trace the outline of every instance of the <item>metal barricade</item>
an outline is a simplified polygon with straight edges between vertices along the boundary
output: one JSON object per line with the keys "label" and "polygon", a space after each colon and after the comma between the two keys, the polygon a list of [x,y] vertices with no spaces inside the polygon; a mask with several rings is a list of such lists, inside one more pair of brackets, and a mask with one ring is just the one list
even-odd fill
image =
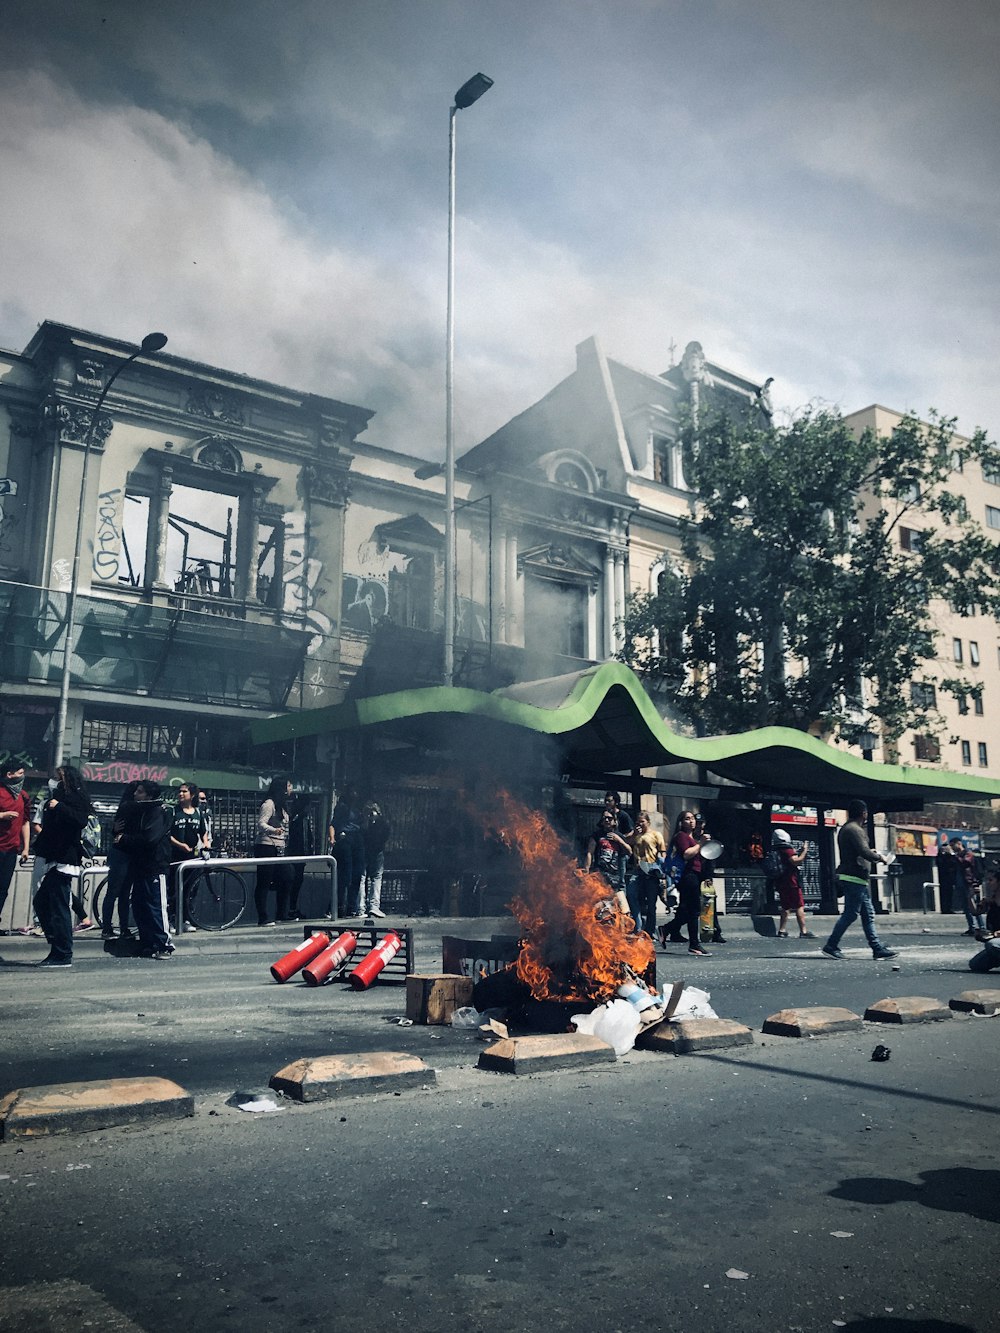
{"label": "metal barricade", "polygon": [[209,858],[196,857],[176,864],[176,913],[175,926],[178,933],[183,930],[185,879],[191,875],[206,869],[256,870],[261,865],[274,868],[292,865],[326,864],[330,873],[330,901],[329,920],[336,921],[338,916],[337,887],[337,868],[335,859],[331,854],[251,858]]}

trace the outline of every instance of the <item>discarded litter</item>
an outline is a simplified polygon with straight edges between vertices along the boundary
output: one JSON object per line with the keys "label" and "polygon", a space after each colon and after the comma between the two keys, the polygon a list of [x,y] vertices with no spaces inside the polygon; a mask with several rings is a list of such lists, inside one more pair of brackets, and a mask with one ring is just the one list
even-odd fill
{"label": "discarded litter", "polygon": [[[718,1016],[710,1004],[710,993],[696,987],[687,986],[680,995],[677,1000],[669,1021],[676,1022],[690,1019],[717,1018]],[[665,1005],[669,1004],[673,983],[664,983],[662,990]]]}
{"label": "discarded litter", "polygon": [[572,1015],[570,1021],[578,1032],[594,1035],[613,1047],[617,1056],[624,1055],[633,1049],[636,1037],[642,1025],[639,1013],[635,1006],[624,999],[618,998],[598,1007],[590,1013]]}
{"label": "discarded litter", "polygon": [[831,1231],[830,1235],[835,1238],[853,1238],[854,1233],[839,1231]]}
{"label": "discarded litter", "polygon": [[464,1006],[455,1009],[452,1015],[451,1022],[452,1026],[459,1029],[475,1029],[479,1027],[483,1018],[479,1011],[469,1006]]}
{"label": "discarded litter", "polygon": [[238,1104],[237,1109],[245,1112],[254,1113],[266,1113],[277,1112],[281,1109],[275,1102],[261,1098],[249,1102]]}
{"label": "discarded litter", "polygon": [[384,1021],[402,1027],[410,1027],[414,1025],[412,1020],[403,1015],[388,1015],[384,1017]]}
{"label": "discarded litter", "polygon": [[727,1278],[738,1280],[747,1280],[751,1276],[747,1272],[733,1268],[726,1271]]}
{"label": "discarded litter", "polygon": [[891,1050],[887,1046],[879,1044],[872,1050],[871,1060],[875,1062],[884,1062],[890,1060]]}

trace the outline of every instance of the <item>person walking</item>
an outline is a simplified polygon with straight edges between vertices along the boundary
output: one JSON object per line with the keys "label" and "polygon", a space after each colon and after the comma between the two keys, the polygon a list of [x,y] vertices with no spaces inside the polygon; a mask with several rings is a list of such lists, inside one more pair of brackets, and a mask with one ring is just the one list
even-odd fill
{"label": "person walking", "polygon": [[93,809],[79,771],[67,765],[56,768],[56,785],[41,810],[41,828],[35,843],[35,857],[42,860],[41,877],[34,899],[34,909],[49,946],[49,954],[36,966],[48,968],[68,968],[72,966],[73,950],[73,929],[69,897],[79,877],[83,859],[81,836]]}
{"label": "person walking", "polygon": [[[112,841],[107,858],[107,885],[103,902],[100,922],[102,938],[106,940],[118,939],[126,943],[133,939],[129,926],[131,891],[131,882],[128,855],[115,840],[116,835],[124,831],[127,813],[133,802],[138,781],[131,781],[125,787],[112,823]],[[117,904],[118,914],[118,929],[117,936],[114,927],[114,912]]]}
{"label": "person walking", "polygon": [[625,837],[632,849],[633,867],[626,889],[626,895],[638,930],[644,931],[655,940],[657,905],[664,882],[662,859],[666,854],[666,845],[661,833],[651,827],[648,812],[641,810],[636,815],[634,830]]}
{"label": "person walking", "polygon": [[384,869],[384,858],[385,848],[392,828],[376,802],[370,800],[362,809],[362,835],[364,846],[364,878],[363,893],[365,915],[382,918],[386,915],[380,904],[381,892]]}
{"label": "person walking", "polygon": [[17,864],[24,865],[28,858],[31,829],[30,823],[31,803],[28,794],[24,792],[24,764],[11,757],[0,768],[0,915],[2,915]]}
{"label": "person walking", "polygon": [[[198,803],[197,789],[192,783],[182,782],[177,791],[177,799],[172,814],[172,822],[169,836],[171,849],[168,885],[168,912],[171,919],[176,918],[178,866],[184,862],[199,856],[202,850],[208,846],[208,823]],[[186,900],[183,905],[183,919],[182,930],[186,933],[195,931],[197,927],[188,919],[188,904]]]}
{"label": "person walking", "polygon": [[[289,806],[289,823],[285,852],[288,857],[313,855],[315,851],[314,825],[309,794],[301,793],[292,797]],[[299,909],[299,899],[306,869],[305,863],[298,863],[285,867],[288,878],[288,919],[293,921],[305,919]]]}
{"label": "person walking", "polygon": [[329,840],[337,866],[338,914],[342,916],[359,916],[361,909],[361,888],[365,870],[365,853],[357,791],[353,785],[346,783],[332,812],[329,830]]}
{"label": "person walking", "polygon": [[[269,785],[267,795],[258,812],[257,830],[254,858],[280,858],[286,850],[289,821],[288,802],[293,784],[285,777],[275,777]],[[271,926],[287,918],[288,902],[287,866],[258,865],[254,897],[259,927]],[[268,916],[268,893],[273,890],[276,894],[276,909],[274,919]]]}
{"label": "person walking", "polygon": [[790,914],[794,914],[799,927],[799,939],[813,939],[817,937],[806,926],[804,900],[799,869],[807,857],[810,845],[807,841],[797,853],[794,849],[789,835],[784,829],[776,829],[772,836],[772,847],[781,858],[782,871],[775,881],[775,888],[778,894],[781,910],[777,934],[779,938],[788,938],[787,926]]}
{"label": "person walking", "polygon": [[848,820],[838,829],[837,840],[839,858],[836,873],[838,896],[844,896],[844,909],[821,951],[827,956],[839,960],[844,958],[839,946],[844,933],[860,916],[865,936],[876,960],[890,959],[897,956],[897,951],[883,945],[875,929],[874,912],[869,889],[872,866],[886,862],[886,858],[871,848],[867,831],[868,810],[864,801],[856,799],[850,802],[847,809]]}
{"label": "person walking", "polygon": [[587,872],[594,871],[602,876],[614,896],[620,895],[623,908],[626,902],[620,867],[623,858],[627,858],[631,851],[629,844],[618,832],[616,815],[611,809],[605,809],[601,814],[598,825],[588,841],[583,868]]}
{"label": "person walking", "polygon": [[955,837],[952,841],[956,864],[956,896],[960,897],[967,924],[965,935],[974,936],[977,930],[984,930],[983,919],[977,908],[979,893],[982,883],[982,878],[977,860],[964,841]]}
{"label": "person walking", "polygon": [[707,831],[699,825],[699,819],[693,811],[685,810],[678,817],[670,849],[676,852],[685,864],[678,883],[679,902],[674,919],[666,929],[664,937],[682,943],[679,931],[686,926],[688,936],[688,953],[701,957],[711,956],[700,945],[701,884],[709,872],[700,854],[703,844],[710,840]]}
{"label": "person walking", "polygon": [[153,780],[143,780],[136,784],[132,803],[125,808],[122,831],[114,835],[114,843],[128,856],[128,870],[132,885],[132,909],[138,933],[139,956],[158,961],[169,960],[175,951],[169,937],[166,876],[170,864],[172,812],[164,805],[160,784]]}
{"label": "person walking", "polygon": [[944,832],[940,830],[936,862],[938,878],[940,910],[942,914],[954,914],[954,898],[958,868],[955,852],[950,840]]}

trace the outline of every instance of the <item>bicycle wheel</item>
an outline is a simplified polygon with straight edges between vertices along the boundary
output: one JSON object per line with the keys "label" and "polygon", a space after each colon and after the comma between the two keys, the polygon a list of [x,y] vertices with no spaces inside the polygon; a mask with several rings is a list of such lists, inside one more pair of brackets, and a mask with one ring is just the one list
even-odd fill
{"label": "bicycle wheel", "polygon": [[105,901],[108,883],[108,876],[105,876],[97,882],[96,887],[92,890],[90,899],[89,914],[92,920],[98,925],[102,924],[105,907]]}
{"label": "bicycle wheel", "polygon": [[186,878],[184,887],[186,916],[195,926],[210,931],[223,930],[236,924],[244,913],[247,902],[247,890],[245,882],[237,872],[228,868],[214,869],[206,868],[195,872]]}

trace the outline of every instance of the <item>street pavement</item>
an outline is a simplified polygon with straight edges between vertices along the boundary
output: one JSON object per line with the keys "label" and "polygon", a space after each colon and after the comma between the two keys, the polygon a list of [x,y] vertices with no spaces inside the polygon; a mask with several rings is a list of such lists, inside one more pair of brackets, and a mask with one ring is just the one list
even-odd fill
{"label": "street pavement", "polygon": [[[878,921],[887,942],[901,950],[895,965],[873,962],[855,926],[842,963],[823,958],[817,942],[763,938],[736,917],[725,924],[729,942],[698,961],[681,949],[656,955],[660,981],[682,977],[711,991],[715,1010],[755,1029],[754,1046],[682,1058],[634,1051],[613,1065],[524,1078],[477,1071],[478,1037],[446,1028],[398,1027],[405,990],[391,983],[360,994],[341,986],[274,985],[267,966],[302,935],[291,927],[183,937],[170,963],[107,958],[98,939],[79,939],[71,972],[34,971],[44,943],[0,939],[5,1090],[70,1080],[155,1074],[175,1079],[197,1096],[192,1120],[0,1145],[0,1193],[6,1225],[0,1260],[0,1327],[173,1330],[189,1321],[203,1328],[477,1330],[813,1330],[843,1327],[868,1333],[986,1333],[999,1325],[988,1260],[1000,1238],[1000,1173],[994,1165],[1000,1020],[975,1018],[798,1041],[760,1036],[766,1015],[793,1005],[840,1004],[859,1012],[883,996],[914,994],[943,998],[993,982],[966,970],[975,944],[959,935],[962,919],[902,915]],[[251,1115],[226,1104],[232,1091],[262,1089],[276,1069],[300,1056],[388,1049],[420,1055],[439,1072],[435,1088]],[[509,921],[413,921],[417,971],[439,971],[441,933],[487,938]],[[870,1061],[877,1041],[892,1048],[888,1063]]]}

